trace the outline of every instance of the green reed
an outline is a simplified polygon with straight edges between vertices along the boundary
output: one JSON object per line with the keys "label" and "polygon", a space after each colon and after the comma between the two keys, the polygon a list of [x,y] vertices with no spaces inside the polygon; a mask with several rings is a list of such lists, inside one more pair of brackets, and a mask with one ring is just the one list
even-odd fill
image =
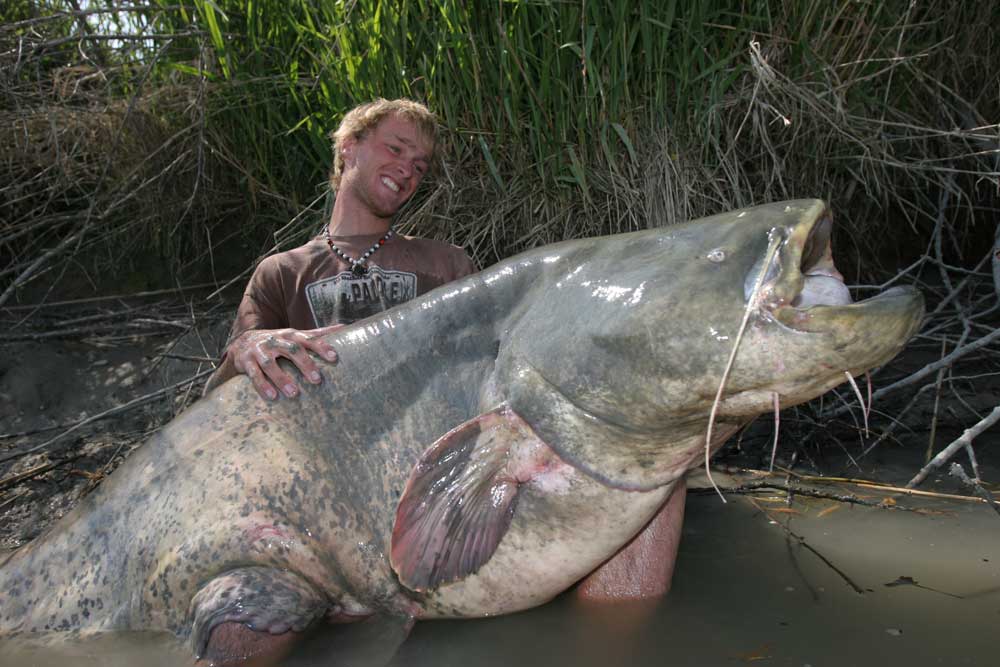
{"label": "green reed", "polygon": [[[198,202],[206,216],[229,208],[232,217],[211,237],[230,236],[239,225],[256,253],[273,245],[271,236],[288,246],[315,226],[285,224],[321,196],[330,159],[328,133],[352,106],[376,97],[412,97],[429,103],[445,125],[444,170],[409,205],[402,227],[462,243],[483,265],[527,247],[556,240],[663,224],[742,205],[790,197],[817,196],[833,199],[858,257],[894,237],[885,216],[904,221],[918,242],[934,226],[941,189],[953,188],[967,211],[955,219],[974,223],[982,217],[976,189],[998,178],[991,159],[1000,107],[1000,39],[984,27],[1000,21],[1000,4],[971,1],[922,3],[803,0],[679,2],[675,0],[197,0],[189,5],[157,0],[125,22],[174,39],[128,43],[135,51],[108,54],[132,74],[125,88],[145,97],[140,107],[192,141],[184,149],[199,159]],[[178,245],[188,253],[205,237],[186,202],[184,220],[168,227],[191,237]],[[192,187],[186,173],[176,190]]]}

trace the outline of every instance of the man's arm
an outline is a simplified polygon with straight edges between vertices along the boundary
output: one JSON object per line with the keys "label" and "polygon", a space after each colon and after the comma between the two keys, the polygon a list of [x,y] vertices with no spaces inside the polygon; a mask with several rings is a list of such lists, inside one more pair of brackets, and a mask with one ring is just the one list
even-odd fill
{"label": "man's arm", "polygon": [[681,532],[686,492],[685,481],[681,479],[662,508],[636,537],[609,560],[588,576],[578,585],[575,594],[579,600],[587,602],[599,602],[656,600],[669,593]]}

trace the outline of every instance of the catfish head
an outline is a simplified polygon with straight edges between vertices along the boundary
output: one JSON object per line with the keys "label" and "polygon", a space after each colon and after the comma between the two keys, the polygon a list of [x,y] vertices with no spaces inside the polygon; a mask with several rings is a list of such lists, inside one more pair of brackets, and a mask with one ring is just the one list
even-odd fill
{"label": "catfish head", "polygon": [[808,401],[845,381],[845,371],[856,375],[888,362],[917,330],[923,314],[923,297],[913,288],[897,287],[855,304],[831,258],[832,217],[824,201],[800,200],[747,208],[665,228],[549,246],[521,261],[539,266],[544,276],[532,289],[541,293],[513,320],[497,359],[498,384],[507,387],[509,405],[564,459],[607,484],[624,489],[649,489],[674,480],[701,458],[711,408],[745,317],[747,322],[717,411],[715,446],[756,415],[771,410],[775,393],[784,407]]}

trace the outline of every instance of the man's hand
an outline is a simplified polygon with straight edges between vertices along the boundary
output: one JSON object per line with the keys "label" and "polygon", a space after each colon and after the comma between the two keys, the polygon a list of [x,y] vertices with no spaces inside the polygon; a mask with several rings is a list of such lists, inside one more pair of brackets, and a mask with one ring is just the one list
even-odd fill
{"label": "man's hand", "polygon": [[267,400],[278,399],[279,391],[288,397],[298,396],[299,389],[293,377],[279,367],[276,359],[283,357],[291,361],[309,382],[317,385],[323,380],[318,368],[309,353],[313,352],[330,363],[336,361],[337,355],[333,347],[322,338],[346,325],[338,324],[306,331],[292,329],[260,330],[249,330],[240,335],[230,346],[229,352],[235,372],[247,374],[258,393]]}

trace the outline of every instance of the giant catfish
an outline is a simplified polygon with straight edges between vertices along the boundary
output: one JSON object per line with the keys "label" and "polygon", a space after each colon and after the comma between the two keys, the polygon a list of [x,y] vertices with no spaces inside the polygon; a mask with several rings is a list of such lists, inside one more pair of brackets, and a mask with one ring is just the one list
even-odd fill
{"label": "giant catfish", "polygon": [[235,378],[195,404],[137,450],[95,493],[0,568],[0,631],[159,629],[189,638],[196,653],[202,652],[215,625],[233,621],[270,634],[302,629],[319,618],[385,614],[417,619],[498,615],[543,604],[595,569],[635,535],[661,507],[681,475],[701,461],[711,406],[746,311],[750,315],[717,410],[714,445],[773,404],[775,392],[785,407],[804,402],[893,357],[915,331],[923,313],[923,298],[912,288],[898,288],[853,304],[830,258],[831,220],[823,201],[803,200],[754,207],[665,228],[566,242],[534,249],[328,336],[341,358],[320,386],[304,383],[300,399],[266,403],[244,377]]}

